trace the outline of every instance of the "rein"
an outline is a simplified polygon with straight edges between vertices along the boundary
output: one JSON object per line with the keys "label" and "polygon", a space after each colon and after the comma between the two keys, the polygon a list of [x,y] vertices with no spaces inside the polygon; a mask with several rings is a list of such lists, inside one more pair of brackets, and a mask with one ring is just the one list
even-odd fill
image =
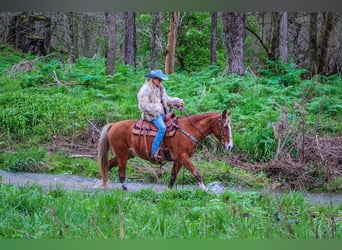
{"label": "rein", "polygon": [[182,109],[182,113],[184,110],[184,112],[186,116],[186,117],[192,126],[204,137],[204,135],[193,123],[189,118],[189,116],[188,112],[184,109]]}
{"label": "rein", "polygon": [[[193,136],[178,126],[179,125],[174,124],[175,127],[182,133],[191,139],[192,142],[196,144],[198,143],[198,140]],[[221,145],[224,145],[224,134],[221,124],[222,126],[222,114],[221,114],[218,120],[218,124],[220,132]],[[204,135],[193,123],[189,118],[189,116],[188,112],[184,109],[181,109],[182,113],[184,112],[186,117],[192,126],[193,127],[204,137]]]}

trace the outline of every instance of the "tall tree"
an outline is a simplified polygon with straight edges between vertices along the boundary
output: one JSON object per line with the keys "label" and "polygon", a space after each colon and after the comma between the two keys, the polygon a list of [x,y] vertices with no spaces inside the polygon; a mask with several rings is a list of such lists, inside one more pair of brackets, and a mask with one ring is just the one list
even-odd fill
{"label": "tall tree", "polygon": [[317,53],[318,49],[317,32],[317,20],[318,14],[316,13],[310,13],[309,28],[309,54],[310,66],[310,70],[312,75],[316,75],[318,72],[318,58]]}
{"label": "tall tree", "polygon": [[318,49],[318,73],[323,74],[327,74],[329,70],[328,63],[328,57],[329,39],[331,34],[334,27],[333,18],[334,20],[334,14],[330,12],[326,13],[322,13],[323,17],[322,31],[320,37],[320,43]]}
{"label": "tall tree", "polygon": [[278,60],[279,56],[280,35],[280,17],[279,12],[273,12],[272,15],[272,21],[273,29],[271,43],[271,57],[270,59],[274,61]]}
{"label": "tall tree", "polygon": [[76,43],[75,39],[74,20],[74,13],[72,12],[67,12],[66,14],[64,13],[66,20],[67,24],[66,31],[66,37],[68,46],[69,58],[70,62],[73,63],[76,61],[77,56],[75,48],[75,43]]}
{"label": "tall tree", "polygon": [[4,42],[5,42],[8,37],[10,28],[10,22],[11,18],[10,17],[11,13],[9,12],[3,12],[3,14],[1,16],[1,22],[3,25],[3,29],[4,29],[2,33],[1,34],[1,41]]}
{"label": "tall tree", "polygon": [[216,59],[217,41],[217,16],[218,16],[217,12],[213,12],[211,15],[211,38],[210,55],[210,64],[216,64],[217,58]]}
{"label": "tall tree", "polygon": [[244,57],[244,50],[245,24],[245,14],[240,12],[223,12],[222,15],[222,21],[223,29],[225,37],[225,45],[227,53],[227,57],[228,73],[235,73],[243,76],[245,70],[243,61]]}
{"label": "tall tree", "polygon": [[177,34],[179,26],[179,19],[180,13],[178,12],[171,12],[170,14],[170,18],[171,18],[169,31],[168,38],[167,48],[165,62],[165,71],[168,75],[169,74],[173,73],[175,69],[175,58],[176,52]]}
{"label": "tall tree", "polygon": [[111,12],[109,13],[105,13],[107,27],[108,35],[108,48],[107,52],[106,71],[107,75],[114,75],[115,71],[116,48],[116,14],[115,12]]}
{"label": "tall tree", "polygon": [[290,53],[294,59],[295,64],[299,65],[301,61],[300,54],[300,48],[302,43],[301,40],[301,36],[302,32],[303,24],[296,19],[303,18],[301,13],[299,13],[295,12],[297,13],[292,13],[289,15],[288,22],[289,26],[292,27],[291,32],[291,47]]}
{"label": "tall tree", "polygon": [[156,42],[158,38],[158,30],[160,25],[161,17],[161,12],[156,12],[154,15],[154,19],[153,23],[151,41],[150,39],[151,53],[151,69],[155,69],[156,65],[156,58],[157,44]]}
{"label": "tall tree", "polygon": [[276,61],[280,59],[282,63],[286,63],[287,62],[288,52],[287,43],[288,45],[287,36],[287,13],[285,12],[276,12],[272,13],[273,24],[273,28],[271,44],[271,58],[269,59]]}
{"label": "tall tree", "polygon": [[281,60],[281,61],[284,65],[287,61],[288,57],[288,16],[287,12],[280,12],[280,35],[279,52],[279,56]]}
{"label": "tall tree", "polygon": [[83,19],[82,26],[82,55],[86,57],[90,57],[91,55],[91,29],[90,24],[91,26],[91,20],[89,15],[87,14],[89,13],[84,13],[82,19]]}
{"label": "tall tree", "polygon": [[129,64],[135,68],[136,66],[136,52],[137,48],[136,39],[136,13],[134,12],[124,12],[124,21],[125,31],[124,46],[125,56],[124,60],[125,64]]}

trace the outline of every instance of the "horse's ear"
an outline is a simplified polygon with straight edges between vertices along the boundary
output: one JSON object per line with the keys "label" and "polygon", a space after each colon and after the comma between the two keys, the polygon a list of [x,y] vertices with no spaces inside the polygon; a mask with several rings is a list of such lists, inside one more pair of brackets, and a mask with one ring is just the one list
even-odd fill
{"label": "horse's ear", "polygon": [[222,117],[225,117],[227,110],[225,109],[222,114]]}

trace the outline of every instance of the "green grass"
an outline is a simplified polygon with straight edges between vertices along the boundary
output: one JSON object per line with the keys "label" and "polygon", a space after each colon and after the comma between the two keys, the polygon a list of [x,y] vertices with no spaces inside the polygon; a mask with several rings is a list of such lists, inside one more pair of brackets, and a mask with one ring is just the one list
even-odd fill
{"label": "green grass", "polygon": [[342,239],[341,220],[341,207],[315,205],[310,205],[300,193],[288,193],[277,196],[254,192],[242,193],[227,191],[218,196],[200,191],[166,191],[158,193],[148,189],[134,193],[130,193],[114,190],[106,192],[100,191],[93,193],[67,191],[57,188],[45,192],[39,186],[19,187],[0,185],[0,221],[0,238],[5,239],[19,238],[30,239],[117,239],[121,238],[128,239],[338,239]]}

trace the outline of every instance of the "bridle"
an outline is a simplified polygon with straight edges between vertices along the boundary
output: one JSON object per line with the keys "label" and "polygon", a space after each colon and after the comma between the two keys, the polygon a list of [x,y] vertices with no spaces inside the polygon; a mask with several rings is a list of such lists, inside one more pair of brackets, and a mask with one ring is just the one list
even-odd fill
{"label": "bridle", "polygon": [[[221,113],[218,119],[218,125],[220,133],[220,140],[221,144],[224,148],[225,145],[224,136],[224,129],[223,131],[224,124],[222,127],[222,124],[223,118]],[[187,132],[182,129],[178,126],[176,124],[177,129],[179,129],[179,131],[187,136],[191,139],[194,144],[197,144],[198,142],[198,141],[195,137],[191,135]],[[193,123],[189,118],[189,116],[185,110],[184,108],[182,111],[182,112],[186,112],[186,117],[188,117],[190,123],[204,138],[204,135]]]}

